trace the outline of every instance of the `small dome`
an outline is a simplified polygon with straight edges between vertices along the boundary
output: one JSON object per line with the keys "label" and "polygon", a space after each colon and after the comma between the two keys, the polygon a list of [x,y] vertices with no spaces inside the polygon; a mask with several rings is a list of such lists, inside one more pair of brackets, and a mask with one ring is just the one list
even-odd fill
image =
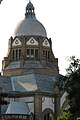
{"label": "small dome", "polygon": [[34,9],[34,7],[32,3],[30,1],[27,5],[26,10],[30,9],[28,10],[33,9]]}
{"label": "small dome", "polygon": [[16,28],[14,34],[14,38],[16,36],[31,35],[35,35],[40,36],[47,37],[47,34],[45,29],[43,25],[36,19],[34,11],[34,7],[32,3],[30,1],[27,5],[26,9],[25,18],[26,19],[24,19],[20,22],[18,24]]}

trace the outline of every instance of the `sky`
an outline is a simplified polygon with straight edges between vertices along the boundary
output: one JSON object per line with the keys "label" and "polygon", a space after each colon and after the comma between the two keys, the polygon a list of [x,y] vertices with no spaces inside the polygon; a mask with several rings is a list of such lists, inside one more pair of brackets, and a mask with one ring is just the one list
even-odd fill
{"label": "sky", "polygon": [[[74,55],[78,58],[80,58],[80,0],[31,0],[35,8],[36,18],[43,24],[46,29],[48,38],[51,38],[52,42],[52,46],[53,52],[56,58],[58,58],[58,64],[60,72],[60,74],[66,75],[66,70],[64,70],[68,67],[69,63],[67,60],[67,58]],[[8,41],[11,36],[13,36],[13,34],[15,30],[16,25],[23,19],[24,19],[25,9],[26,6],[29,1],[30,0],[3,0],[0,6],[0,70],[1,72],[2,65],[2,61],[4,57],[6,57],[8,49]]]}

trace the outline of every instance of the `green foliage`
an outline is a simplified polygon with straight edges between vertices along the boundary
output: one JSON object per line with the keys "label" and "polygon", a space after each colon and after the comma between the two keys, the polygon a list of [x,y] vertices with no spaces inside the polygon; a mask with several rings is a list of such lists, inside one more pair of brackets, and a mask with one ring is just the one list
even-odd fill
{"label": "green foliage", "polygon": [[[69,60],[70,64],[67,70],[67,74],[61,81],[61,77],[58,81],[59,87],[63,88],[61,89],[67,92],[69,94],[67,96],[69,103],[70,108],[68,110],[72,115],[73,119],[71,120],[74,120],[78,117],[80,117],[80,60],[75,58],[73,55]],[[62,119],[63,120],[62,118],[58,119],[61,120]],[[65,120],[67,119],[63,119]]]}
{"label": "green foliage", "polygon": [[68,111],[66,111],[62,113],[64,114],[57,119],[58,120],[71,120],[71,116],[72,116],[70,112]]}
{"label": "green foliage", "polygon": [[76,72],[76,71],[80,69],[80,60],[75,58],[75,56],[73,56],[68,59],[68,60],[70,63],[69,68],[66,69],[67,73],[67,76],[71,75]]}
{"label": "green foliage", "polygon": [[69,110],[73,115],[73,117],[74,119],[80,115],[80,60],[75,58],[73,55],[71,58],[70,56],[70,64],[68,69],[67,70],[67,74],[68,72],[67,77],[67,78],[65,82],[65,90],[67,91],[68,95],[69,96],[67,96],[69,100],[69,104],[70,106]]}

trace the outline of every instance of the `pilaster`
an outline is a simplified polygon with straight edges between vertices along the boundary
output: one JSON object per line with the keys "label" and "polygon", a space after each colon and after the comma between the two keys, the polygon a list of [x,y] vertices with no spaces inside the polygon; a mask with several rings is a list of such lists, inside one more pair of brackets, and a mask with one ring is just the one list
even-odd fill
{"label": "pilaster", "polygon": [[41,95],[36,93],[34,99],[34,108],[35,120],[42,120],[42,96]]}
{"label": "pilaster", "polygon": [[56,86],[54,90],[55,93],[54,98],[54,110],[55,116],[55,120],[57,120],[57,117],[61,116],[60,115],[60,91],[57,86]]}

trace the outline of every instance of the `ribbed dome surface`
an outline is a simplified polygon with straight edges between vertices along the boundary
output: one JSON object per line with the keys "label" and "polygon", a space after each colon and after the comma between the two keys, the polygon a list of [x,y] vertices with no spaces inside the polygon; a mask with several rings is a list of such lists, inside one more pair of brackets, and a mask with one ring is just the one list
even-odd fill
{"label": "ribbed dome surface", "polygon": [[35,16],[29,16],[20,22],[18,24],[15,30],[14,35],[15,36],[28,35],[35,35],[40,36],[47,37],[47,34],[45,29],[43,25],[37,20]]}
{"label": "ribbed dome surface", "polygon": [[25,18],[25,19],[18,23],[18,24],[15,30],[14,35],[15,36],[29,35],[35,35],[40,36],[47,37],[47,34],[45,29],[43,25],[36,19],[34,11],[34,7],[32,3],[30,1],[27,5],[26,9]]}

